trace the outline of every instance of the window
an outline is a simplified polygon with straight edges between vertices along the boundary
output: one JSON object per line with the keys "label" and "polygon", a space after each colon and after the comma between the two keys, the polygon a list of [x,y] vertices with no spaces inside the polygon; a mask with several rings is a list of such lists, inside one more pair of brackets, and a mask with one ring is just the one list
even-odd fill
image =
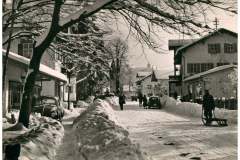
{"label": "window", "polygon": [[235,43],[230,44],[228,43],[224,43],[224,53],[236,53],[237,51],[237,44]]}
{"label": "window", "polygon": [[187,72],[191,74],[194,73],[200,73],[200,63],[191,63],[187,65]]}
{"label": "window", "polygon": [[217,43],[215,44],[208,44],[208,53],[212,54],[216,54],[221,52],[221,44]]}
{"label": "window", "polygon": [[[23,87],[22,83],[15,81],[9,81],[9,92],[8,96],[9,104],[9,110],[14,109],[20,109],[20,104],[21,96],[23,91]],[[34,85],[33,91],[33,95],[36,95],[38,97],[40,96],[41,88],[40,86]]]}
{"label": "window", "polygon": [[206,71],[213,68],[214,67],[213,63],[188,63],[187,66],[187,73],[192,74],[194,74]]}
{"label": "window", "polygon": [[22,91],[23,88],[21,87],[23,87],[21,83],[16,81],[9,81],[9,93],[8,97],[9,103],[9,110],[14,109],[20,109],[20,103]]}
{"label": "window", "polygon": [[28,58],[30,58],[33,52],[33,41],[29,39],[22,39],[21,38],[20,43],[18,46],[18,54]]}

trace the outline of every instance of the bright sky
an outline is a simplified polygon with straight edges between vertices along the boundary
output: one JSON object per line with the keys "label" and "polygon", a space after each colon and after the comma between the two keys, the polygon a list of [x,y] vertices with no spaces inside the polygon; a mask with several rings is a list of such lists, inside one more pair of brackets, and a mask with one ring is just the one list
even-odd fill
{"label": "bright sky", "polygon": [[[184,36],[181,34],[177,33],[173,34],[169,34],[164,32],[160,32],[159,35],[161,35],[161,39],[159,42],[166,51],[166,54],[162,54],[156,53],[148,48],[146,45],[144,51],[147,54],[143,54],[142,47],[133,37],[128,38],[129,52],[129,56],[130,64],[131,66],[140,67],[145,67],[149,60],[149,63],[153,66],[159,68],[157,69],[169,70],[173,70],[173,52],[168,51],[168,40],[171,39],[176,39],[181,38]],[[215,17],[219,20],[219,24],[218,28],[224,28],[237,32],[237,16],[235,15],[228,15],[230,14],[223,11],[215,11],[215,13],[209,14],[208,18],[212,18],[212,22],[215,18]],[[119,25],[117,29],[113,29],[116,30],[116,34],[120,35],[121,38],[124,39],[127,37],[128,33],[128,29],[127,27],[123,25]],[[209,26],[213,26],[213,22],[209,24]],[[185,39],[188,38],[185,35]]]}

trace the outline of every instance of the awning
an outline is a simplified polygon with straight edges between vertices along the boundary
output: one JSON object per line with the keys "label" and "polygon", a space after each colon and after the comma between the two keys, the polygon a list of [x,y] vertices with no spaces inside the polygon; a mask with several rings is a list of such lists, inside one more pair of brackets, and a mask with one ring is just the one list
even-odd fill
{"label": "awning", "polygon": [[[39,70],[41,74],[57,79],[61,81],[66,82],[68,81],[67,76],[58,71],[55,70],[45,65],[41,64],[40,63],[40,67]],[[9,56],[8,54],[9,59],[11,59],[15,61],[19,62],[26,65],[29,65],[30,59],[17,54],[12,52],[9,52]],[[3,50],[3,54],[5,57],[6,52],[7,51],[3,49],[2,52]]]}

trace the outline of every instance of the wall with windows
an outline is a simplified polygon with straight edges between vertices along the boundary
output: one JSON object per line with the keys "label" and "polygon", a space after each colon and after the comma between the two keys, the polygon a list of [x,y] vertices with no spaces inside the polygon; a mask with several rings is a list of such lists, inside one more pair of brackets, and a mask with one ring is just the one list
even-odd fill
{"label": "wall with windows", "polygon": [[[33,40],[29,38],[25,37],[23,37],[21,38],[12,40],[11,43],[10,51],[12,52],[20,55],[30,59],[32,57],[33,49]],[[46,50],[46,51],[43,55],[41,61],[41,63],[51,68],[55,69],[55,56],[52,52],[51,50]],[[4,34],[3,32],[3,41],[7,39],[8,37],[8,32],[7,30]],[[13,32],[17,32],[22,29],[20,28],[14,28]],[[3,48],[6,49],[7,47],[7,45],[4,45]]]}
{"label": "wall with windows", "polygon": [[194,99],[202,97],[205,89],[208,89],[211,94],[216,98],[221,98],[223,97],[228,98],[235,97],[236,99],[236,95],[237,91],[236,88],[231,82],[229,78],[229,74],[233,72],[234,72],[233,68],[230,69],[222,70],[221,71],[205,75],[200,78],[197,78],[193,80],[185,82],[183,92],[185,93],[182,95],[188,95],[190,92],[192,95],[192,97],[190,98]]}
{"label": "wall with windows", "polygon": [[153,95],[160,96],[161,94],[165,94],[168,95],[169,90],[168,79],[160,79],[156,81],[153,82],[151,76],[148,77],[141,81],[140,90],[141,91],[143,95],[149,96]]}
{"label": "wall with windows", "polygon": [[218,33],[220,34],[215,34],[207,39],[196,44],[188,48],[183,54],[182,67],[183,71],[182,73],[183,78],[185,78],[194,74],[205,71],[217,66],[227,64],[237,64],[237,37],[235,37],[229,34],[225,33]]}
{"label": "wall with windows", "polygon": [[[27,69],[27,65],[14,61],[10,59],[8,61],[8,65],[6,74],[5,87],[6,87],[3,93],[2,102],[3,100],[3,114],[4,114],[12,109],[19,109],[20,107],[20,102],[23,86],[23,82],[26,76]],[[38,82],[35,83],[34,94],[40,94],[40,83]]]}

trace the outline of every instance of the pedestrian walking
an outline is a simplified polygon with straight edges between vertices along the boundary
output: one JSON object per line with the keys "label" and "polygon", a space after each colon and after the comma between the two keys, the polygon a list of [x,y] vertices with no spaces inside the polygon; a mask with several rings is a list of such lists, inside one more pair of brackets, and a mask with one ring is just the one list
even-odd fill
{"label": "pedestrian walking", "polygon": [[208,90],[205,90],[205,95],[203,97],[203,102],[202,106],[204,110],[204,115],[206,119],[206,125],[210,125],[212,121],[212,113],[215,108],[214,100],[212,95],[210,94]]}
{"label": "pedestrian walking", "polygon": [[125,101],[125,95],[122,93],[120,93],[119,97],[119,101],[120,109],[123,110],[123,104],[127,103]]}
{"label": "pedestrian walking", "polygon": [[146,95],[144,95],[143,98],[143,107],[146,108],[147,108],[147,103],[148,101]]}
{"label": "pedestrian walking", "polygon": [[143,106],[142,105],[143,100],[143,96],[141,92],[140,92],[138,96],[139,103],[139,107]]}

